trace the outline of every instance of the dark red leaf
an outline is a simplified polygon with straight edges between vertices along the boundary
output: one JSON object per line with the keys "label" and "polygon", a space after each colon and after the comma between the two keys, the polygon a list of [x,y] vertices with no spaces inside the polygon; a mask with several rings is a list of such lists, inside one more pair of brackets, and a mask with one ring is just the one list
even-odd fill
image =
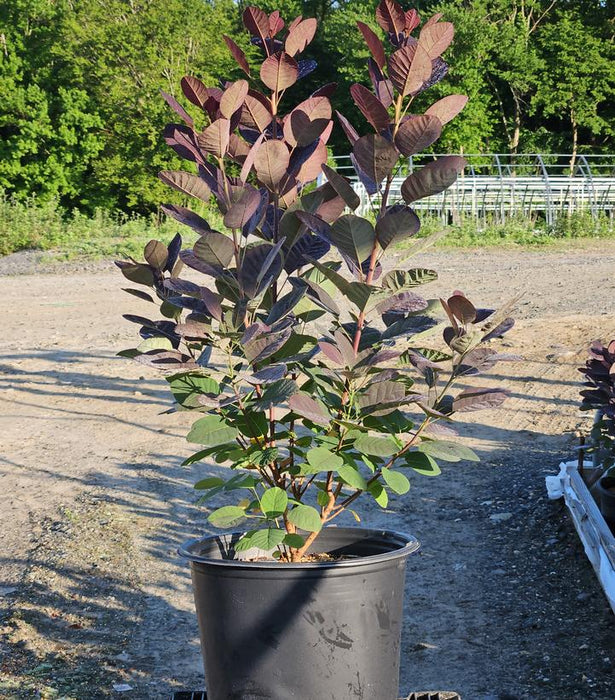
{"label": "dark red leaf", "polygon": [[390,80],[386,79],[374,60],[371,57],[368,61],[368,69],[374,90],[377,98],[383,105],[386,108],[390,107],[394,100],[393,86]]}
{"label": "dark red leaf", "polygon": [[259,8],[251,6],[244,10],[242,17],[244,25],[248,31],[252,36],[260,38],[263,43],[263,45],[266,49],[266,40],[269,36],[270,28],[269,18],[265,12]]}
{"label": "dark red leaf", "polygon": [[388,59],[389,77],[393,84],[401,95],[405,96],[418,91],[431,76],[432,68],[431,58],[421,44],[409,44],[394,52]]}
{"label": "dark red leaf", "polygon": [[246,75],[250,76],[250,68],[243,50],[229,37],[223,34],[223,38],[235,60],[240,67],[246,74]]}
{"label": "dark red leaf", "polygon": [[344,177],[331,168],[326,163],[322,165],[322,169],[329,182],[335,190],[345,202],[350,209],[354,210],[360,205],[360,198],[353,189],[351,183]]}
{"label": "dark red leaf", "polygon": [[364,38],[368,48],[379,68],[383,68],[386,63],[386,58],[382,42],[369,26],[363,22],[357,21],[357,25]]}
{"label": "dark red leaf", "polygon": [[398,160],[399,154],[393,145],[387,139],[380,135],[376,134],[369,134],[357,140],[353,147],[353,154],[361,170],[366,173],[372,181],[378,184],[391,173]]}
{"label": "dark red leaf", "polygon": [[296,180],[302,184],[306,184],[316,179],[322,171],[322,166],[326,163],[328,156],[326,144],[320,139],[314,151],[310,156],[301,166],[296,176]]}
{"label": "dark red leaf", "polygon": [[244,125],[257,130],[262,133],[268,128],[272,121],[273,117],[269,109],[258,99],[249,93],[245,99],[242,111],[241,122]]}
{"label": "dark red leaf", "polygon": [[420,230],[420,222],[415,212],[411,209],[402,205],[393,205],[376,224],[376,234],[378,242],[383,249],[386,249],[391,243],[396,242],[415,234]]}
{"label": "dark red leaf", "polygon": [[419,42],[428,54],[432,60],[438,58],[448,47],[452,41],[454,36],[454,27],[452,23],[446,22],[439,22],[431,24],[426,24],[422,29],[419,36]]}
{"label": "dark red leaf", "polygon": [[459,394],[453,401],[452,408],[454,412],[467,412],[486,409],[492,409],[501,405],[509,397],[509,392],[503,389],[495,388],[477,388],[466,389]]}
{"label": "dark red leaf", "polygon": [[356,83],[350,87],[351,96],[357,106],[376,131],[381,131],[388,128],[391,120],[388,111],[373,93],[361,84]]}
{"label": "dark red leaf", "polygon": [[261,144],[255,152],[254,163],[258,180],[265,186],[274,191],[275,189],[287,172],[290,157],[288,147],[281,141],[270,140]]}
{"label": "dark red leaf", "polygon": [[232,240],[228,237],[216,231],[211,230],[204,233],[195,244],[193,250],[195,256],[204,263],[218,269],[225,269],[230,263],[234,256],[234,245]]}
{"label": "dark red leaf", "polygon": [[424,115],[412,116],[401,124],[395,136],[395,143],[402,155],[409,156],[424,150],[434,143],[441,136],[442,124],[436,116]]}
{"label": "dark red leaf", "polygon": [[250,219],[255,213],[261,203],[261,196],[259,191],[255,189],[246,186],[246,187],[238,190],[238,195],[227,211],[224,217],[224,224],[229,228],[242,228]]}
{"label": "dark red leaf", "polygon": [[199,233],[203,234],[211,230],[209,223],[204,219],[192,211],[185,207],[169,204],[161,206],[162,211],[169,216],[184,224],[189,226]]}
{"label": "dark red leaf", "polygon": [[476,309],[472,303],[464,296],[460,294],[455,294],[446,301],[451,312],[461,323],[466,324],[473,323],[476,318]]}
{"label": "dark red leaf", "polygon": [[193,128],[194,124],[193,119],[177,101],[176,99],[167,93],[161,90],[161,94],[163,98],[167,103],[178,115],[185,122],[189,128]]}
{"label": "dark red leaf", "polygon": [[248,94],[249,87],[247,80],[239,80],[230,84],[223,93],[220,102],[219,109],[223,117],[230,119],[237,110],[241,108]]}
{"label": "dark red leaf", "polygon": [[203,108],[209,96],[208,88],[197,78],[190,76],[184,76],[181,81],[181,87],[184,94],[188,100],[198,107]]}
{"label": "dark red leaf", "polygon": [[284,123],[284,137],[287,143],[292,146],[305,146],[319,138],[329,124],[332,113],[331,105],[327,97],[311,97],[300,104],[288,114]]}
{"label": "dark red leaf", "polygon": [[300,416],[309,420],[314,423],[326,426],[332,421],[326,410],[320,403],[307,394],[299,392],[289,398],[288,403],[291,410]]}
{"label": "dark red leaf", "polygon": [[456,181],[458,175],[466,165],[465,159],[459,156],[446,156],[437,159],[406,178],[401,188],[401,194],[407,204],[419,199],[437,194],[446,189]]}
{"label": "dark red leaf", "polygon": [[197,135],[198,145],[205,151],[214,155],[219,158],[224,156],[228,148],[230,136],[230,121],[225,118],[219,118],[211,124],[202,132]]}
{"label": "dark red leaf", "polygon": [[405,291],[396,294],[379,303],[376,308],[380,314],[393,312],[400,313],[411,313],[423,310],[427,308],[428,302],[423,298],[413,292]]}
{"label": "dark red leaf", "polygon": [[465,106],[468,100],[467,95],[455,94],[444,97],[430,107],[424,114],[436,116],[440,121],[443,126],[453,119]]}
{"label": "dark red leaf", "polygon": [[349,141],[352,146],[359,138],[359,134],[345,117],[340,112],[336,110],[336,113],[342,127]]}
{"label": "dark red leaf", "polygon": [[399,4],[393,0],[381,0],[376,10],[376,20],[383,30],[392,34],[396,37],[404,31],[406,20],[405,13]]}
{"label": "dark red leaf", "polygon": [[420,23],[420,18],[418,13],[416,9],[412,9],[405,12],[405,16],[406,20],[404,29],[406,34],[410,34]]}
{"label": "dark red leaf", "polygon": [[268,57],[263,63],[261,67],[260,74],[261,79],[265,85],[275,92],[279,92],[291,86],[298,80],[299,70],[296,60],[284,52],[278,52]]}
{"label": "dark red leaf", "polygon": [[269,31],[270,37],[274,37],[284,28],[285,24],[284,20],[280,16],[280,11],[276,10],[269,15]]}
{"label": "dark red leaf", "polygon": [[300,22],[290,30],[285,43],[285,50],[288,55],[293,56],[302,52],[313,39],[317,28],[317,19],[309,18]]}
{"label": "dark red leaf", "polygon": [[161,181],[178,191],[206,202],[208,201],[211,195],[211,190],[203,179],[196,175],[182,171],[161,171],[158,175]]}

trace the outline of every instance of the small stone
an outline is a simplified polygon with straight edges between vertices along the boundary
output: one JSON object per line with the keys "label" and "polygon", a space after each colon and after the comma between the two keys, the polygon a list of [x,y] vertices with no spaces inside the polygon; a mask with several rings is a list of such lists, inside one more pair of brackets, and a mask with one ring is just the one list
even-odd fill
{"label": "small stone", "polygon": [[0,587],[0,597],[6,596],[11,594],[17,591],[17,587]]}
{"label": "small stone", "polygon": [[589,649],[589,645],[584,643],[578,647],[580,651],[581,650],[585,650]]}
{"label": "small stone", "polygon": [[491,500],[487,500],[480,503],[481,506],[489,506],[493,504],[493,501]]}
{"label": "small stone", "polygon": [[581,592],[576,596],[576,600],[579,601],[584,601],[590,598],[591,596],[589,593],[585,592]]}
{"label": "small stone", "polygon": [[491,573],[495,575],[505,575],[507,572],[503,569],[493,569]]}
{"label": "small stone", "polygon": [[492,514],[489,519],[493,522],[503,522],[508,520],[511,519],[513,514],[509,512],[503,512],[505,513],[500,513]]}

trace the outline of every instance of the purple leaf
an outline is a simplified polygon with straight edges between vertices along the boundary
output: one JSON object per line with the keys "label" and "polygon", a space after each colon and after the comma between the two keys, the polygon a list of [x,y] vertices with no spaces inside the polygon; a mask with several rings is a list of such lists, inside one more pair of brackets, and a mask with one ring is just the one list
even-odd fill
{"label": "purple leaf", "polygon": [[176,99],[167,93],[161,90],[161,94],[163,98],[167,103],[186,124],[190,128],[192,129],[194,125],[193,119],[192,118],[179,103]]}
{"label": "purple leaf", "polygon": [[417,92],[430,77],[432,72],[432,62],[430,56],[420,44],[409,44],[394,52],[388,59],[389,77],[393,84],[401,95],[405,96]]}
{"label": "purple leaf", "polygon": [[265,186],[271,190],[275,190],[277,186],[286,174],[289,165],[290,157],[289,151],[286,145],[281,141],[270,140],[261,144],[256,151],[254,158],[254,164],[258,180]]}
{"label": "purple leaf", "polygon": [[388,128],[391,120],[388,111],[379,99],[369,90],[361,84],[356,83],[351,86],[350,91],[352,98],[357,106],[376,131],[381,131]]}
{"label": "purple leaf", "polygon": [[188,100],[198,107],[203,108],[210,95],[207,87],[198,79],[192,76],[184,76],[181,81],[181,87],[184,94]]}
{"label": "purple leaf", "polygon": [[246,74],[246,75],[250,76],[250,68],[245,55],[241,48],[229,37],[223,34],[223,38],[235,60],[240,67]]}
{"label": "purple leaf", "polygon": [[262,64],[260,72],[260,76],[263,83],[273,91],[277,93],[293,85],[297,80],[299,76],[299,69],[296,61],[290,56],[284,52],[277,52],[268,57]]}
{"label": "purple leaf", "polygon": [[422,29],[419,36],[419,43],[425,50],[432,60],[438,58],[448,47],[452,41],[454,36],[454,27],[452,23],[444,22],[439,23],[426,24]]}
{"label": "purple leaf", "polygon": [[317,28],[317,19],[310,18],[301,21],[293,26],[289,32],[285,44],[285,50],[288,55],[293,56],[302,52],[313,39]]}
{"label": "purple leaf", "polygon": [[424,150],[434,143],[441,136],[442,124],[437,116],[432,116],[427,115],[412,116],[401,124],[395,136],[395,143],[402,155],[409,156]]}
{"label": "purple leaf", "polygon": [[353,147],[353,154],[359,167],[374,183],[378,184],[391,173],[397,163],[399,155],[394,146],[385,138],[377,134],[369,134],[357,140]]}
{"label": "purple leaf", "polygon": [[386,63],[386,57],[382,43],[378,37],[369,26],[362,22],[357,21],[357,25],[363,36],[370,52],[379,68],[383,68]]}
{"label": "purple leaf", "polygon": [[239,80],[230,84],[223,93],[220,102],[219,109],[223,117],[230,119],[235,112],[241,108],[248,94],[249,87],[247,80]]}
{"label": "purple leaf", "polygon": [[197,175],[182,171],[162,171],[157,175],[161,181],[178,191],[206,202],[211,198],[211,190],[205,181]]}
{"label": "purple leaf", "polygon": [[211,124],[202,132],[197,135],[197,140],[200,147],[207,152],[219,158],[224,156],[228,148],[230,137],[230,121],[224,117],[216,120]]}
{"label": "purple leaf", "polygon": [[425,115],[435,116],[439,119],[442,125],[444,125],[453,119],[457,114],[463,110],[468,100],[467,95],[453,94],[445,97],[433,104],[430,108],[426,110]]}
{"label": "purple leaf", "polygon": [[445,156],[434,161],[408,176],[402,185],[401,190],[402,196],[406,202],[410,203],[419,199],[440,193],[454,183],[466,164],[465,159],[459,156]]}
{"label": "purple leaf", "polygon": [[452,407],[454,412],[467,412],[486,409],[492,409],[501,405],[509,397],[509,392],[503,389],[473,388],[466,389],[459,394],[453,401]]}
{"label": "purple leaf", "polygon": [[201,234],[211,231],[211,228],[208,222],[198,215],[185,207],[169,204],[161,206],[162,211],[169,216],[186,225],[192,228],[196,231]]}
{"label": "purple leaf", "polygon": [[384,216],[377,221],[376,226],[376,233],[377,239],[381,247],[385,249],[392,243],[402,240],[417,233],[420,228],[420,222],[415,212],[410,208],[403,205],[395,205],[388,209]]}
{"label": "purple leaf", "polygon": [[290,409],[301,417],[306,418],[312,422],[320,425],[327,426],[331,423],[331,418],[324,406],[307,394],[300,392],[290,397],[288,401]]}

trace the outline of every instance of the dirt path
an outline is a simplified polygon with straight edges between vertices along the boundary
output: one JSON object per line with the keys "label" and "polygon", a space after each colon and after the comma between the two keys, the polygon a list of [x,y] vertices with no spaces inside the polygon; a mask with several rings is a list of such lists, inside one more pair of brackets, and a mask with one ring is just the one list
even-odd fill
{"label": "dirt path", "polygon": [[[179,468],[180,459],[191,451],[184,442],[187,416],[159,414],[169,406],[164,381],[145,368],[113,357],[118,350],[131,345],[133,327],[118,320],[121,313],[136,312],[139,302],[120,291],[120,276],[101,266],[88,271],[0,277],[0,289],[8,318],[0,344],[0,490],[5,496],[0,514],[2,541],[0,583],[0,697],[167,698],[172,690],[202,688],[202,675],[188,571],[175,555],[178,542],[207,530],[204,513],[191,505],[193,477],[213,471],[205,465]],[[461,432],[471,434],[483,460],[480,464],[449,465],[440,479],[414,478],[411,494],[392,503],[392,517],[369,510],[364,522],[412,532],[423,542],[423,552],[409,563],[406,621],[404,634],[402,689],[453,688],[467,700],[530,698],[615,698],[615,642],[612,616],[562,507],[545,500],[544,477],[572,454],[573,432],[585,421],[578,410],[579,374],[589,340],[615,337],[615,245],[563,253],[471,252],[425,254],[420,262],[438,269],[440,277],[429,293],[462,288],[476,303],[499,303],[524,290],[517,328],[506,338],[511,352],[524,355],[524,361],[500,365],[495,376],[512,391],[512,397],[500,412],[476,414]]]}

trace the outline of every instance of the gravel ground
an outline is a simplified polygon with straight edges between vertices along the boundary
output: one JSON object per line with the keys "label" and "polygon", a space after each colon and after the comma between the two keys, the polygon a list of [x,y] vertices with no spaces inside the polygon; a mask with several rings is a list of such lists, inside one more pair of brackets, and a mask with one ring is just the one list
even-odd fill
{"label": "gravel ground", "polygon": [[[10,322],[0,342],[0,487],[7,496],[0,514],[3,547],[0,574],[0,698],[167,698],[173,690],[204,687],[188,571],[174,553],[180,541],[208,531],[204,512],[193,505],[192,480],[216,470],[206,465],[178,466],[191,449],[183,441],[188,421],[185,415],[160,415],[169,405],[164,381],[150,371],[114,357],[117,351],[132,344],[132,327],[120,320],[120,313],[139,313],[139,302],[121,292],[122,281],[109,261],[50,265],[30,253],[0,259],[0,287]],[[402,690],[447,689],[458,691],[465,700],[562,699],[610,699],[615,697],[615,644],[613,616],[562,505],[546,500],[543,478],[573,454],[575,431],[588,425],[578,410],[579,367],[591,339],[615,337],[614,244],[557,252],[475,251],[426,253],[417,261],[441,272],[429,294],[461,289],[478,304],[497,304],[523,291],[516,328],[506,337],[506,351],[524,356],[522,361],[501,364],[488,379],[507,386],[513,395],[501,410],[476,414],[458,427],[482,456],[480,464],[449,465],[439,479],[415,478],[409,495],[393,501],[387,515],[368,508],[363,523],[412,532],[422,541],[422,552],[409,560],[402,658]]]}

